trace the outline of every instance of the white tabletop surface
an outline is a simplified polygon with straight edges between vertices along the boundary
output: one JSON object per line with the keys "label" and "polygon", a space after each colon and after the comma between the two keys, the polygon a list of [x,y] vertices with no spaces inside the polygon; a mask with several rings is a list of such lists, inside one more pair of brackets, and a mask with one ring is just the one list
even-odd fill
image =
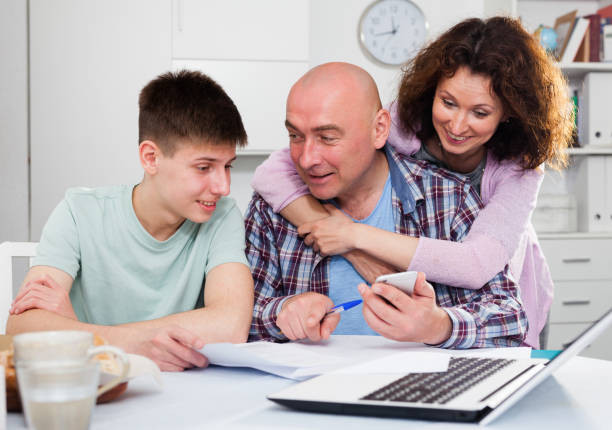
{"label": "white tabletop surface", "polygon": [[[363,429],[452,428],[465,429],[478,427],[474,425],[426,422],[414,420],[318,414],[293,411],[267,400],[265,396],[296,382],[249,369],[212,367],[205,369],[192,370],[181,373],[164,373],[164,389],[159,389],[151,376],[141,377],[131,381],[126,392],[114,402],[96,406],[92,423],[92,429],[244,429]],[[579,430],[612,428],[612,361],[575,357],[488,427],[496,429],[564,429]],[[7,429],[24,429],[25,425],[21,414],[8,413]]]}

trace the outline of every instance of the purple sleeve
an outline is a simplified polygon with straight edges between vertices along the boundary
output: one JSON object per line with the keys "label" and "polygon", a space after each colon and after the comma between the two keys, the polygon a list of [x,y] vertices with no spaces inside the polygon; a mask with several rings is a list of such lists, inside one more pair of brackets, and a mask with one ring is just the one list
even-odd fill
{"label": "purple sleeve", "polygon": [[290,156],[289,149],[285,148],[274,152],[260,165],[256,169],[251,184],[254,190],[261,195],[268,204],[272,207],[275,212],[279,212],[290,203],[299,197],[309,193],[308,189],[297,172],[294,164]]}
{"label": "purple sleeve", "polygon": [[543,171],[539,169],[522,171],[515,163],[498,163],[489,156],[482,184],[482,200],[486,205],[479,213],[468,234],[462,242],[454,242],[425,238],[421,237],[408,269],[426,272],[428,280],[454,286],[472,289],[478,289],[491,279],[507,265],[518,248],[521,237],[526,230],[537,199],[537,195],[543,179]]}
{"label": "purple sleeve", "polygon": [[420,140],[415,136],[406,132],[400,124],[397,111],[397,103],[393,102],[388,108],[391,115],[391,125],[388,140],[395,150],[404,155],[411,155],[418,151],[421,145]]}

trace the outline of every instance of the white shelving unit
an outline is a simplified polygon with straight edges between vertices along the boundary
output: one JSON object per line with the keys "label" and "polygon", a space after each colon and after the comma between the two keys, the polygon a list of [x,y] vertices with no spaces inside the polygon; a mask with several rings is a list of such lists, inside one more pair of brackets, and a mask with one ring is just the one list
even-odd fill
{"label": "white shelving unit", "polygon": [[[571,164],[567,171],[559,175],[549,173],[542,190],[546,192],[572,193],[576,197],[579,220],[578,231],[563,233],[539,233],[540,242],[550,268],[555,287],[555,292],[550,315],[550,329],[547,349],[561,349],[612,306],[612,146],[592,145],[582,141],[583,146],[568,149],[567,153],[571,156]],[[612,72],[612,63],[572,63],[559,65],[568,79],[571,90],[580,90],[586,74],[593,72]],[[612,360],[612,330],[608,330],[582,354],[587,356]],[[580,10],[589,7],[596,9],[607,4],[600,2],[559,2],[547,1],[548,9],[560,15],[567,11],[552,6],[556,3],[565,8],[578,9],[580,14],[595,12]],[[534,2],[526,8],[518,7],[519,11],[532,8]]]}
{"label": "white shelving unit", "polygon": [[588,62],[576,62],[572,63],[561,63],[560,66],[565,74],[570,80],[577,79],[583,79],[585,74],[591,72],[612,72],[612,62],[600,62],[596,63]]}
{"label": "white shelving unit", "polygon": [[601,155],[612,155],[612,146],[586,145],[588,146],[571,148],[567,149],[567,153],[572,156],[578,156]]}

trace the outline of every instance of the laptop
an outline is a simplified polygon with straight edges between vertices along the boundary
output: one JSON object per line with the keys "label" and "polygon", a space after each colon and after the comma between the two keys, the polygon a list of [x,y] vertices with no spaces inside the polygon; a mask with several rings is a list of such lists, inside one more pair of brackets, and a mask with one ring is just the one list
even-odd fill
{"label": "laptop", "polygon": [[565,363],[591,344],[604,330],[612,325],[612,308],[582,333],[551,360],[537,359],[522,360],[466,357],[451,357],[447,372],[406,374],[400,377],[396,374],[360,374],[358,378],[353,375],[341,373],[328,373],[294,385],[268,397],[268,399],[290,408],[306,411],[341,414],[412,418],[425,420],[467,422],[487,424],[503,413]]}

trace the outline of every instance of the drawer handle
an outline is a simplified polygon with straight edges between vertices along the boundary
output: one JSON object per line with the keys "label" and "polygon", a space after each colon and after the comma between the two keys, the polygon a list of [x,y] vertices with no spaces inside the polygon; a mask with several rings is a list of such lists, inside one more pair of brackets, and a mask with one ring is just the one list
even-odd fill
{"label": "drawer handle", "polygon": [[591,301],[587,299],[585,300],[566,300],[562,301],[562,304],[565,305],[588,305],[592,302]]}
{"label": "drawer handle", "polygon": [[[562,343],[562,348],[565,349],[572,345],[575,342],[573,341],[569,341],[571,342]],[[591,347],[591,345],[588,345],[588,346],[584,348],[587,349]]]}
{"label": "drawer handle", "polygon": [[591,258],[587,257],[583,257],[585,258],[570,258],[562,259],[562,262],[565,263],[587,263],[591,261]]}

